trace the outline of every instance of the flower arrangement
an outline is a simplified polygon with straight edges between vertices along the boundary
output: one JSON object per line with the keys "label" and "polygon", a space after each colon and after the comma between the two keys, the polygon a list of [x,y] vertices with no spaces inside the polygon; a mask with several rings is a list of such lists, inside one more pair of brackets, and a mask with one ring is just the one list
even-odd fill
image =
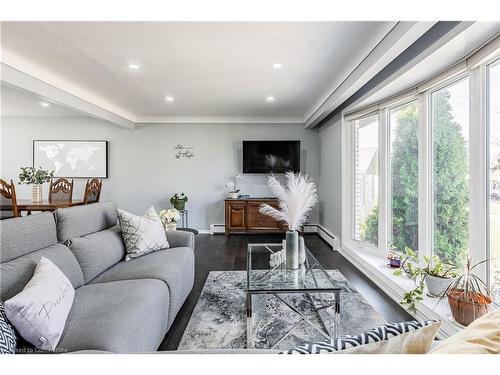
{"label": "flower arrangement", "polygon": [[240,173],[233,178],[235,180],[233,181],[230,180],[224,184],[226,188],[229,192],[230,197],[234,199],[238,199],[240,190],[237,186],[237,182],[242,179],[242,175]]}
{"label": "flower arrangement", "polygon": [[174,208],[170,208],[172,209],[164,210],[160,211],[159,215],[161,220],[165,224],[177,223],[178,222],[180,218],[180,214],[178,210]]}
{"label": "flower arrangement", "polygon": [[34,167],[21,167],[21,171],[19,175],[20,180],[19,184],[35,185],[40,185],[46,182],[50,181],[54,174],[54,171],[47,171],[42,169],[41,167],[37,169]]}
{"label": "flower arrangement", "polygon": [[279,199],[279,209],[274,208],[267,204],[262,205],[259,210],[263,215],[267,215],[278,221],[285,223],[290,231],[297,231],[306,223],[309,214],[318,201],[317,189],[314,183],[309,180],[307,176],[300,173],[287,172],[286,177],[287,181],[286,186],[282,186],[278,180],[272,175],[268,180],[268,185],[272,192]]}

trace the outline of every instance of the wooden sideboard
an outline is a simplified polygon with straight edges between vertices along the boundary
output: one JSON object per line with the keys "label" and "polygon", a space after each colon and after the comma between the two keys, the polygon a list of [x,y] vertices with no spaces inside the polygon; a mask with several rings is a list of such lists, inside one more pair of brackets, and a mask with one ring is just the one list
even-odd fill
{"label": "wooden sideboard", "polygon": [[225,199],[225,234],[227,235],[231,233],[278,233],[285,232],[287,228],[269,216],[263,215],[259,212],[259,209],[262,204],[268,204],[274,207],[278,208],[278,202],[276,199],[268,198],[249,198],[245,199]]}

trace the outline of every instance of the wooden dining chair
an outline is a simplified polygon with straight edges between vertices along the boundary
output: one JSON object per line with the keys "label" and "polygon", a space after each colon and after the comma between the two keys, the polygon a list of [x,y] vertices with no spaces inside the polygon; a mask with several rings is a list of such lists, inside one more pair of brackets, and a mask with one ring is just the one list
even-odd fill
{"label": "wooden dining chair", "polygon": [[5,180],[0,179],[0,219],[4,219],[21,216],[18,210],[15,189],[15,185],[11,179],[10,184],[8,184]]}
{"label": "wooden dining chair", "polygon": [[83,204],[87,204],[99,202],[102,184],[102,180],[100,180],[96,178],[95,178],[91,180],[87,180],[87,181],[84,194]]}
{"label": "wooden dining chair", "polygon": [[59,178],[56,180],[51,180],[49,190],[49,202],[71,202],[73,193],[73,180],[70,181],[64,178]]}

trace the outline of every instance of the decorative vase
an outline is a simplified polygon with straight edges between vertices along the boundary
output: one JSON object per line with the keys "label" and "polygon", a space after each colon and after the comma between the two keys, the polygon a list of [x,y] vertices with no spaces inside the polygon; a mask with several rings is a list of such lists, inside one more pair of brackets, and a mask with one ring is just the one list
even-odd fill
{"label": "decorative vase", "polygon": [[177,223],[175,222],[171,222],[169,223],[165,223],[164,226],[166,231],[175,231],[176,229]]}
{"label": "decorative vase", "polygon": [[304,237],[299,235],[298,240],[299,241],[298,246],[298,259],[299,265],[303,265],[305,263],[306,257],[305,246]]}
{"label": "decorative vase", "polygon": [[231,200],[232,199],[238,199],[239,195],[237,192],[235,193],[230,193]]}
{"label": "decorative vase", "polygon": [[299,245],[298,232],[290,230],[286,232],[286,265],[287,269],[295,270],[299,268]]}
{"label": "decorative vase", "polygon": [[178,199],[173,201],[173,207],[179,211],[183,211],[185,208],[186,200],[184,199]]}
{"label": "decorative vase", "polygon": [[393,259],[389,259],[389,263],[390,267],[395,268],[400,268],[401,266],[401,259],[395,258],[391,258]]}
{"label": "decorative vase", "polygon": [[37,203],[42,202],[42,194],[43,196],[42,185],[40,184],[35,184],[33,185],[32,186],[32,202]]}
{"label": "decorative vase", "polygon": [[428,293],[427,294],[431,297],[435,297],[441,295],[450,285],[456,278],[442,278],[426,274],[424,281],[426,285]]}

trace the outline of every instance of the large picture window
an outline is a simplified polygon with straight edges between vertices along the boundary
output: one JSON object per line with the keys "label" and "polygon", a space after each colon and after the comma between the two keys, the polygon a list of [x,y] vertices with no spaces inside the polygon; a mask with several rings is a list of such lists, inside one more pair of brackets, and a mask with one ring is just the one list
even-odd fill
{"label": "large picture window", "polygon": [[443,262],[463,266],[467,257],[469,245],[469,79],[467,78],[432,93],[431,98],[432,153],[433,189],[433,254],[438,256]]}
{"label": "large picture window", "polygon": [[377,245],[378,241],[377,228],[376,223],[378,219],[378,116],[374,115],[356,120],[353,123],[354,153],[353,157],[354,163],[354,228],[353,236],[356,241],[367,241]]}
{"label": "large picture window", "polygon": [[489,163],[490,167],[489,180],[489,243],[490,273],[490,285],[496,302],[500,304],[500,60],[488,67],[488,74],[487,76],[489,93],[488,98],[489,146]]}
{"label": "large picture window", "polygon": [[410,248],[416,252],[423,265],[430,256],[437,256],[442,262],[456,266],[460,274],[469,258],[475,265],[474,274],[489,285],[495,303],[500,303],[500,51],[496,40],[465,59],[425,81],[378,101],[367,100],[344,110],[346,125],[342,129],[343,146],[342,191],[342,248],[362,262],[378,268],[381,275],[406,288],[407,280],[392,277],[391,271],[386,269],[388,255],[394,253],[404,258],[405,249]]}
{"label": "large picture window", "polygon": [[417,252],[418,248],[418,125],[418,102],[413,102],[391,110],[389,119],[390,133],[390,186],[389,213],[390,217],[389,224],[389,239],[393,246],[403,251],[407,246]]}

